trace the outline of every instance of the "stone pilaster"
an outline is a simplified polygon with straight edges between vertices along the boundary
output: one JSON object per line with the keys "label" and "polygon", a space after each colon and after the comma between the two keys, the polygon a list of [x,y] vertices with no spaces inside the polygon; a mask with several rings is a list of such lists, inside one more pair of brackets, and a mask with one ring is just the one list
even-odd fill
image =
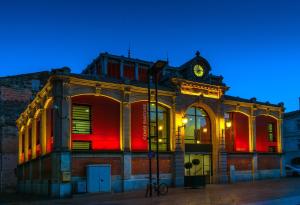
{"label": "stone pilaster", "polygon": [[19,128],[18,133],[18,162],[19,164],[22,163],[22,152],[23,146],[22,148],[23,138],[23,132],[22,128]]}
{"label": "stone pilaster", "polygon": [[132,189],[132,186],[130,181],[131,177],[131,164],[132,158],[130,150],[131,150],[131,107],[129,101],[130,95],[130,91],[129,90],[125,91],[124,92],[124,93],[122,105],[122,138],[124,155],[123,156],[123,191],[127,191]]}
{"label": "stone pilaster", "polygon": [[53,86],[53,101],[54,115],[53,113],[54,120],[54,124],[53,128],[54,134],[54,150],[51,154],[52,173],[51,180],[51,196],[56,197],[67,197],[71,195],[71,167],[70,136],[70,118],[71,102],[69,96],[69,87],[68,80],[64,78],[56,78],[52,80]]}
{"label": "stone pilaster", "polygon": [[253,154],[252,161],[252,176],[253,180],[257,179],[257,174],[258,160],[258,155],[255,151]]}
{"label": "stone pilaster", "polygon": [[122,60],[120,63],[120,78],[123,79],[124,75],[124,63]]}
{"label": "stone pilaster", "polygon": [[40,141],[41,151],[41,155],[45,155],[46,153],[46,145],[47,147],[46,138],[47,122],[46,123],[47,119],[47,111],[44,107],[44,109],[41,109],[41,113],[40,128],[41,128],[40,131]]}
{"label": "stone pilaster", "polygon": [[138,63],[135,63],[135,68],[134,66],[135,72],[135,80],[138,80],[139,79],[138,68]]}
{"label": "stone pilaster", "polygon": [[26,121],[25,130],[25,135],[24,150],[24,160],[25,162],[28,161],[28,145],[29,147],[28,138],[29,136],[28,135],[29,133],[28,124]]}
{"label": "stone pilaster", "polygon": [[36,157],[36,131],[37,119],[34,117],[32,120],[31,138],[31,142],[28,143],[31,143],[31,159],[35,159]]}

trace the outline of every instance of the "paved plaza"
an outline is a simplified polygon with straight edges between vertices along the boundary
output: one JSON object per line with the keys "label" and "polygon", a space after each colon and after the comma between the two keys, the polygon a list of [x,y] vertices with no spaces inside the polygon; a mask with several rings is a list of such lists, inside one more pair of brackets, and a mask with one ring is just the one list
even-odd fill
{"label": "paved plaza", "polygon": [[216,185],[209,185],[205,188],[197,189],[171,188],[169,189],[169,193],[165,196],[149,198],[144,197],[145,191],[140,191],[125,193],[99,194],[87,194],[75,195],[71,198],[65,199],[53,199],[21,195],[1,195],[0,200],[1,205],[33,204],[44,205],[42,204],[81,205],[130,205],[134,204],[141,205],[232,205],[244,204],[249,205],[277,205],[281,204],[296,205],[300,204],[300,178],[284,178],[282,179],[257,181],[253,182],[243,182],[234,184]]}

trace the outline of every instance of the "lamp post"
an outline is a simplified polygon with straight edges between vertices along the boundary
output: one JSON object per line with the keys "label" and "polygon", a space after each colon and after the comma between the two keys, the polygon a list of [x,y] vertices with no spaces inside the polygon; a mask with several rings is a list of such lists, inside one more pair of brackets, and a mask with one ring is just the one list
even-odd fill
{"label": "lamp post", "polygon": [[[158,123],[158,76],[167,63],[166,61],[162,61],[160,60],[153,64],[153,65],[148,71],[148,135],[149,151],[148,155],[149,161],[149,183],[150,189],[149,196],[152,197],[152,158],[152,150],[151,146],[152,138],[156,138],[156,150],[157,172],[156,170],[157,176],[157,186],[159,186],[159,139],[158,134],[159,130]],[[151,135],[152,125],[150,125],[154,122],[151,120],[151,89],[153,81],[155,86],[154,92],[155,96],[155,135],[153,136]],[[159,189],[157,189],[157,194],[159,197]]]}

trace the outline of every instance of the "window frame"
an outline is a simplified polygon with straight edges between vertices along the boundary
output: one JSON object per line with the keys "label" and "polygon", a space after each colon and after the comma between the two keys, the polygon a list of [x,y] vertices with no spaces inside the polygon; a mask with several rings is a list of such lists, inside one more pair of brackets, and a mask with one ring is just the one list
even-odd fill
{"label": "window frame", "polygon": [[[197,126],[197,120],[200,120],[202,118],[206,118],[209,120],[206,120],[207,124],[206,127],[210,129],[209,131],[210,143],[208,144],[212,144],[212,140],[211,125],[211,120],[207,112],[201,107],[192,106],[187,109],[185,114],[184,116],[188,118],[193,117],[194,123],[194,140],[193,138],[194,142],[192,143],[187,143],[186,140],[192,141],[192,139],[186,139],[186,130],[185,128],[184,139],[184,143],[187,144],[198,144],[197,141],[197,139],[195,137],[196,131],[197,133],[200,128],[201,130],[201,126],[199,129]],[[207,115],[205,116],[197,114],[197,110],[201,111],[199,112],[203,112]],[[189,109],[190,109],[193,108],[193,114],[189,114],[187,113]],[[193,136],[189,136],[187,137],[191,137]],[[202,143],[200,142],[200,144],[204,144]],[[187,126],[186,124],[185,126]]]}
{"label": "window frame", "polygon": [[[275,129],[273,128],[275,128],[274,124],[276,124],[272,122],[268,122],[267,125],[267,138],[269,142],[276,142],[276,135],[274,135],[275,133],[274,134]],[[269,129],[270,124],[272,126],[272,130]],[[269,137],[272,135],[272,138]]]}
{"label": "window frame", "polygon": [[[93,133],[92,118],[92,106],[87,104],[82,104],[74,103],[76,104],[72,104],[72,134],[75,134],[88,135]],[[74,107],[77,107],[75,106],[80,107],[87,107],[89,110],[89,120],[75,119],[74,118]],[[74,120],[77,120],[86,122],[90,122],[89,125],[89,133],[82,133],[74,132]]]}
{"label": "window frame", "polygon": [[[159,141],[159,145],[161,145],[162,144],[166,146],[166,148],[165,150],[159,149],[159,152],[166,152],[170,151],[170,110],[169,108],[162,105],[158,103],[158,115],[161,114],[166,116],[166,122],[164,122],[166,125],[166,136],[165,138],[161,137],[162,140],[165,140],[165,142],[161,143]],[[156,151],[156,139],[154,138],[152,139],[151,140],[151,145],[152,151]],[[156,112],[155,109],[156,106],[154,104],[154,110],[151,110],[151,107],[154,102],[151,102],[150,107],[150,115],[153,114],[155,115]],[[153,129],[155,133],[155,129],[156,131],[155,125],[154,127],[150,129]],[[147,108],[147,115],[149,115],[148,109],[148,105]],[[159,108],[162,108],[163,110],[164,111],[159,111]],[[161,133],[158,133],[158,139],[160,135],[160,134]],[[152,122],[155,123],[155,120]],[[150,119],[149,117],[148,119]],[[151,134],[151,131],[150,132]]]}

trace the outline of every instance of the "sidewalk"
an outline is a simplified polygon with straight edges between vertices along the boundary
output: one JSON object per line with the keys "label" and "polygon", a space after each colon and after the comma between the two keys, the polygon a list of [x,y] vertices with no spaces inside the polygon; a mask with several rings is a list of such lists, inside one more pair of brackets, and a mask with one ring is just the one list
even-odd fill
{"label": "sidewalk", "polygon": [[300,201],[300,178],[284,178],[282,179],[266,180],[251,182],[244,182],[235,184],[215,185],[208,185],[206,188],[198,189],[170,188],[168,195],[157,197],[154,193],[154,197],[150,198],[144,198],[145,190],[139,191],[123,193],[101,194],[89,194],[75,195],[71,198],[67,199],[53,199],[30,196],[18,195],[0,195],[0,205],[5,204],[9,205],[22,204],[51,204],[98,205],[131,205],[135,204],[140,205],[217,205],[230,205],[245,204],[252,205],[257,204],[261,205],[282,204],[297,205]]}

